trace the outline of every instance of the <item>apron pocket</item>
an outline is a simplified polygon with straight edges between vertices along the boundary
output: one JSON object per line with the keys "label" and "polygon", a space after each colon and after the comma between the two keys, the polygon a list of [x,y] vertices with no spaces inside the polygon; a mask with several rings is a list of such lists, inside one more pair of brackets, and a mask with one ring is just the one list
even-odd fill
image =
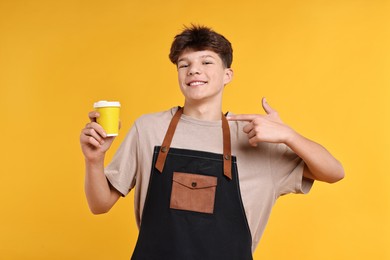
{"label": "apron pocket", "polygon": [[214,210],[214,205],[216,188],[217,184],[217,177],[211,176],[178,172],[174,172],[170,202],[170,208],[173,209],[185,210],[197,212],[206,213],[212,214]]}

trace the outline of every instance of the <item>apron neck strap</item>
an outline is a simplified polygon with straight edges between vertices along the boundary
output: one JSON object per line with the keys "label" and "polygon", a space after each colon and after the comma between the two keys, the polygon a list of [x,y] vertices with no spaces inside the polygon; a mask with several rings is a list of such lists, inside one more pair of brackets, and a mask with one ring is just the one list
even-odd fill
{"label": "apron neck strap", "polygon": [[[170,123],[162,144],[156,162],[155,166],[157,170],[162,174],[163,170],[168,152],[169,152],[170,147],[176,127],[183,113],[183,108],[179,106],[177,110]],[[223,167],[224,175],[230,179],[232,179],[231,170],[231,146],[230,131],[228,122],[225,116],[222,113],[222,121],[223,143],[223,162],[224,160]]]}

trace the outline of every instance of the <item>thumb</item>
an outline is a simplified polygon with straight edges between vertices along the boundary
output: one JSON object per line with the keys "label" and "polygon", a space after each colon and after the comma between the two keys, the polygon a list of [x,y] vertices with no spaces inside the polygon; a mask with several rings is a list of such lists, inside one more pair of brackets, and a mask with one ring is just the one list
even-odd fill
{"label": "thumb", "polygon": [[264,110],[267,114],[271,114],[276,112],[267,102],[266,98],[264,96],[262,99],[262,106]]}

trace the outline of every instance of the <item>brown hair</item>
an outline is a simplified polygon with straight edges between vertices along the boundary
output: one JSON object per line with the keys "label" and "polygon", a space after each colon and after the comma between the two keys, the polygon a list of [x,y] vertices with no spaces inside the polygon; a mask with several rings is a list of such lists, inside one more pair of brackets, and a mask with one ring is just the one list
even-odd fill
{"label": "brown hair", "polygon": [[233,57],[232,54],[233,52],[231,44],[224,36],[214,31],[210,27],[191,25],[191,27],[185,27],[183,31],[179,34],[175,36],[174,40],[171,46],[169,57],[172,63],[176,65],[179,57],[184,51],[189,49],[196,51],[209,50],[217,53],[222,60],[225,66],[228,68],[231,66]]}

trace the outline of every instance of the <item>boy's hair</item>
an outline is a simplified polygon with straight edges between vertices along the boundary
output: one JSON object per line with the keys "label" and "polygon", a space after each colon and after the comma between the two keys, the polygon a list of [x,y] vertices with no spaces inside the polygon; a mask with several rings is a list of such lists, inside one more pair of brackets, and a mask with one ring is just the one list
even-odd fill
{"label": "boy's hair", "polygon": [[179,57],[184,51],[189,49],[196,51],[209,50],[217,53],[223,62],[226,68],[230,68],[232,63],[233,56],[232,55],[233,52],[231,44],[224,36],[214,31],[210,27],[191,25],[191,27],[185,27],[183,31],[179,34],[175,36],[174,40],[171,46],[169,57],[172,63],[176,65]]}

